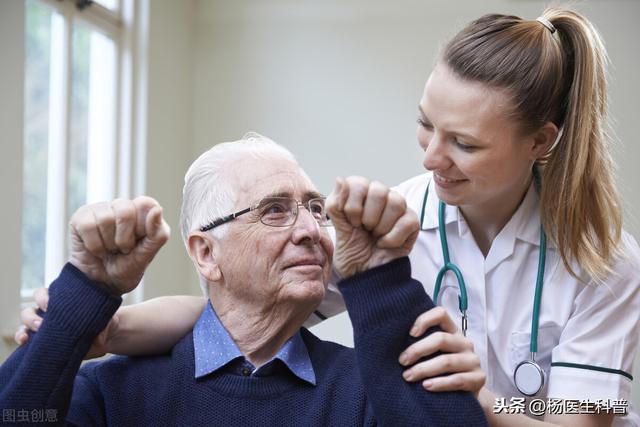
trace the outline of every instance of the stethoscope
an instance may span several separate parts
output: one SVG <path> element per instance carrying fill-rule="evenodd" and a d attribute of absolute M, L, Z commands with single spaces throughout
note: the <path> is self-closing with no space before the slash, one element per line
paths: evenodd
<path fill-rule="evenodd" d="M 519 363 L 515 369 L 513 377 L 516 388 L 525 396 L 536 396 L 545 385 L 546 375 L 544 371 L 535 360 L 537 349 L 537 342 L 540 307 L 546 258 L 546 236 L 541 224 L 540 231 L 540 247 L 531 327 L 530 358 Z M 458 296 L 459 308 L 462 316 L 461 323 L 463 335 L 466 336 L 468 319 L 467 315 L 468 299 L 464 278 L 459 267 L 450 260 L 445 227 L 445 214 L 446 204 L 439 200 L 438 221 L 438 227 L 444 262 L 437 275 L 433 295 L 434 302 L 438 304 L 438 297 L 444 276 L 449 271 L 453 272 L 456 278 L 460 292 Z M 428 197 L 430 181 L 427 185 L 423 200 L 420 219 L 420 228 L 423 229 L 423 225 L 426 203 Z M 540 189 L 540 175 L 535 167 L 533 171 L 536 188 Z"/>

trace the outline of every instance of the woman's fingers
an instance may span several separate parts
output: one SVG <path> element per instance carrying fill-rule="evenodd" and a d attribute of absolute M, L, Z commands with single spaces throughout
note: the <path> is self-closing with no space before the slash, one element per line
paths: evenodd
<path fill-rule="evenodd" d="M 418 317 L 410 331 L 410 335 L 414 337 L 418 337 L 424 334 L 430 327 L 439 326 L 443 331 L 451 333 L 460 333 L 459 329 L 456 324 L 443 307 L 437 306 L 425 312 Z"/>
<path fill-rule="evenodd" d="M 423 358 L 431 355 L 439 351 L 448 353 L 469 352 L 473 352 L 473 343 L 468 339 L 461 335 L 456 335 L 440 331 L 431 334 L 409 346 L 400 356 L 399 361 L 402 365 L 406 366 L 410 365 Z"/>
<path fill-rule="evenodd" d="M 23 310 L 22 309 L 21 314 L 20 313 L 22 325 L 35 332 L 38 330 L 42 322 L 42 318 L 36 314 L 36 308 L 31 307 Z"/>
<path fill-rule="evenodd" d="M 400 356 L 399 361 L 403 366 L 412 366 L 403 372 L 403 378 L 407 381 L 414 382 L 421 381 L 424 388 L 432 392 L 463 390 L 472 392 L 476 397 L 486 380 L 486 374 L 482 371 L 479 358 L 474 352 L 473 343 L 463 335 L 444 308 L 436 307 L 420 315 L 416 320 L 410 332 L 411 336 L 418 337 L 424 335 L 429 328 L 438 326 L 441 330 L 431 333 L 408 347 Z M 432 359 L 416 362 L 437 352 L 443 352 Z"/>
<path fill-rule="evenodd" d="M 18 345 L 23 345 L 27 342 L 29 337 L 28 338 L 27 330 L 26 326 L 22 325 L 21 325 L 18 330 L 15 334 L 14 339 Z"/>
<path fill-rule="evenodd" d="M 34 297 L 36 304 L 38 308 L 45 312 L 47 311 L 49 295 L 48 294 L 48 288 L 42 287 L 43 288 L 39 288 L 34 291 Z"/>
<path fill-rule="evenodd" d="M 441 354 L 429 360 L 418 363 L 403 372 L 403 378 L 407 381 L 413 382 L 430 378 L 440 375 L 457 373 L 462 372 L 471 372 L 480 368 L 479 358 L 473 353 L 454 353 L 450 354 Z"/>
<path fill-rule="evenodd" d="M 39 309 L 46 313 L 48 305 L 48 289 L 43 287 L 35 290 L 33 294 L 37 307 L 30 307 L 21 311 L 20 316 L 22 324 L 16 332 L 14 338 L 17 344 L 23 345 L 28 341 L 29 337 L 27 331 L 30 330 L 36 332 L 42 324 L 43 319 L 37 314 L 37 310 Z"/>
<path fill-rule="evenodd" d="M 455 391 L 459 390 L 470 391 L 477 395 L 477 392 L 484 386 L 486 379 L 485 373 L 481 370 L 475 370 L 477 371 L 457 373 L 445 376 L 427 379 L 422 384 L 426 390 L 434 392 Z"/>

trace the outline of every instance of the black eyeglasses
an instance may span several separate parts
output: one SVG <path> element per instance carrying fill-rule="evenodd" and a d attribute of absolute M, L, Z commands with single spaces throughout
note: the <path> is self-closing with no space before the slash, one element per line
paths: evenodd
<path fill-rule="evenodd" d="M 247 208 L 223 217 L 215 219 L 207 225 L 200 228 L 200 232 L 205 232 L 230 221 L 238 217 L 251 211 L 257 210 L 261 221 L 265 225 L 275 227 L 285 227 L 293 225 L 297 218 L 300 205 L 309 211 L 320 227 L 332 226 L 325 210 L 325 198 L 314 198 L 304 203 L 292 198 L 282 197 L 266 197 L 255 204 Z"/>

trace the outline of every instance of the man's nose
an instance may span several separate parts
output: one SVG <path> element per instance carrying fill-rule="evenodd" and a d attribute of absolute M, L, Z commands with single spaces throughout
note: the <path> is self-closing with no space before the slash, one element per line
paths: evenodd
<path fill-rule="evenodd" d="M 299 206 L 297 218 L 293 225 L 292 238 L 295 244 L 299 244 L 308 239 L 309 240 L 315 243 L 319 242 L 320 238 L 320 227 L 316 219 L 308 209 L 306 206 Z"/>

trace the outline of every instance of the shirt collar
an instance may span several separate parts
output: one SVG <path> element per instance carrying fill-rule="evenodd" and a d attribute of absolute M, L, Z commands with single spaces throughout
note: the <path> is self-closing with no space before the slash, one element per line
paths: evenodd
<path fill-rule="evenodd" d="M 422 204 L 424 203 L 424 199 L 428 186 L 428 195 L 424 209 L 424 214 L 422 219 L 421 217 L 421 229 L 424 230 L 438 229 L 439 221 L 438 215 L 439 211 L 439 201 L 435 188 L 435 184 L 432 183 L 432 173 L 428 173 L 422 196 L 420 213 L 422 210 Z M 466 228 L 466 222 L 460 211 L 456 206 L 446 205 L 445 208 L 445 226 L 453 222 L 458 222 L 459 233 L 461 236 Z"/>
<path fill-rule="evenodd" d="M 217 371 L 232 361 L 238 358 L 245 358 L 216 314 L 209 300 L 205 309 L 194 327 L 193 332 L 195 363 L 195 377 L 199 378 Z M 262 369 L 270 366 L 275 359 L 283 362 L 292 373 L 304 381 L 316 385 L 316 378 L 306 346 L 299 331 L 287 341 L 272 359 L 259 368 L 254 370 L 253 375 L 259 376 Z"/>
<path fill-rule="evenodd" d="M 537 191 L 533 182 L 532 182 L 522 202 L 507 225 L 504 227 L 513 226 L 515 230 L 515 238 L 519 239 L 528 243 L 539 246 L 540 240 L 540 227 L 539 196 Z M 422 230 L 438 229 L 438 219 L 439 201 L 432 180 L 432 174 L 428 174 L 424 187 L 426 192 L 427 184 L 429 187 L 429 192 L 424 211 L 424 215 L 422 221 Z M 457 222 L 458 226 L 459 235 L 462 236 L 468 228 L 465 219 L 457 206 L 446 205 L 445 212 L 445 226 L 453 222 Z M 547 240 L 547 247 L 554 247 L 551 241 Z M 424 199 L 424 191 L 422 194 L 421 207 Z"/>
<path fill-rule="evenodd" d="M 515 232 L 516 238 L 536 246 L 540 246 L 540 233 L 541 221 L 539 205 L 539 196 L 537 191 L 533 182 L 532 182 L 522 202 L 518 208 L 512 219 L 515 226 Z M 547 241 L 547 247 L 552 242 Z"/>

